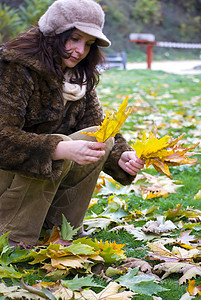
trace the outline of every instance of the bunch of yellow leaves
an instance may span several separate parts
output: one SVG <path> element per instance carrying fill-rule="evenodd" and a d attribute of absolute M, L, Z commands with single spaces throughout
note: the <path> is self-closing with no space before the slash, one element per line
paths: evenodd
<path fill-rule="evenodd" d="M 118 111 L 110 116 L 108 111 L 106 114 L 106 116 L 104 120 L 101 125 L 97 127 L 97 131 L 95 132 L 82 132 L 82 133 L 90 136 L 94 136 L 97 140 L 99 142 L 105 142 L 108 138 L 113 137 L 120 131 L 121 127 L 131 112 L 133 108 L 127 108 L 128 101 L 128 97 L 127 96 L 120 106 Z"/>
<path fill-rule="evenodd" d="M 167 135 L 161 138 L 157 138 L 155 133 L 150 132 L 148 139 L 145 132 L 143 132 L 143 136 L 141 141 L 137 139 L 137 141 L 134 145 L 132 144 L 133 149 L 135 150 L 138 157 L 145 160 L 145 164 L 147 169 L 152 164 L 156 170 L 163 173 L 163 174 L 172 179 L 172 177 L 169 170 L 169 166 L 177 166 L 187 164 L 195 164 L 198 158 L 192 159 L 188 157 L 197 154 L 193 152 L 186 152 L 193 149 L 199 144 L 199 142 L 191 147 L 187 148 L 184 147 L 183 144 L 176 144 L 181 140 L 185 134 L 182 135 L 175 139 Z"/>

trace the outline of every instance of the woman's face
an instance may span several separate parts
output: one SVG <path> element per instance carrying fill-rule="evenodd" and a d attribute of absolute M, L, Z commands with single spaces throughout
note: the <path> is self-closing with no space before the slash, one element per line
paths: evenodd
<path fill-rule="evenodd" d="M 96 38 L 81 31 L 77 29 L 72 33 L 72 34 L 70 38 L 67 41 L 65 45 L 66 50 L 70 53 L 70 57 L 68 58 L 62 58 L 62 63 L 64 67 L 72 68 L 74 67 L 87 56 L 90 50 L 91 45 L 95 43 Z"/>

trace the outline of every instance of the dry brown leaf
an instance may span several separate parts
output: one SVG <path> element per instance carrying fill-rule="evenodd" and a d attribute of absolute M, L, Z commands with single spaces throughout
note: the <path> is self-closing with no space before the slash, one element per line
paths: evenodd
<path fill-rule="evenodd" d="M 52 293 L 55 297 L 56 299 L 60 299 L 69 300 L 75 299 L 74 296 L 74 291 L 71 290 L 62 286 L 61 284 L 60 286 L 56 291 Z"/>
<path fill-rule="evenodd" d="M 121 267 L 129 269 L 130 268 L 132 269 L 136 267 L 140 267 L 140 269 L 141 271 L 146 273 L 150 273 L 152 272 L 152 268 L 153 268 L 149 263 L 143 260 L 131 257 L 132 258 L 127 258 L 127 259 L 123 261 L 123 263 L 120 267 L 121 269 Z"/>
<path fill-rule="evenodd" d="M 198 237 L 197 239 L 194 235 L 190 235 L 190 232 L 191 234 L 192 230 L 185 230 L 187 231 L 182 231 L 180 234 L 180 235 L 177 239 L 178 244 L 186 248 L 187 248 L 187 244 L 191 249 L 191 247 L 195 247 L 198 246 L 194 243 L 191 242 L 195 242 L 198 241 Z"/>
<path fill-rule="evenodd" d="M 90 290 L 84 290 L 80 293 L 76 293 L 75 291 L 75 299 L 86 300 L 128 300 L 132 298 L 132 296 L 136 294 L 130 291 L 125 291 L 118 293 L 118 292 L 121 287 L 120 285 L 115 282 L 110 282 L 108 286 L 106 286 L 104 290 L 97 294 L 94 291 Z"/>
<path fill-rule="evenodd" d="M 178 256 L 183 261 L 187 261 L 188 259 L 188 261 L 193 263 L 193 259 L 200 257 L 201 253 L 201 251 L 199 249 L 195 248 L 188 250 L 185 249 L 180 247 L 174 246 L 172 249 L 172 253 Z"/>
<path fill-rule="evenodd" d="M 158 274 L 162 274 L 160 273 L 165 272 L 161 279 L 163 280 L 171 274 L 176 273 L 183 273 L 183 276 L 179 279 L 179 283 L 180 285 L 185 283 L 186 281 L 191 279 L 192 278 L 197 276 L 197 275 L 201 276 L 201 266 L 195 264 L 191 264 L 183 262 L 166 262 L 164 263 L 159 264 L 155 266 L 154 267 L 154 271 Z"/>
<path fill-rule="evenodd" d="M 168 197 L 170 193 L 176 193 L 177 189 L 183 186 L 184 185 L 179 185 L 174 183 L 181 183 L 181 181 L 176 181 L 171 179 L 166 176 L 154 175 L 149 174 L 145 172 L 141 172 L 143 173 L 138 174 L 133 182 L 130 186 L 130 190 L 134 190 L 136 194 L 141 194 L 144 200 L 145 199 L 150 199 L 158 197 Z"/>
<path fill-rule="evenodd" d="M 154 242 L 152 243 L 147 243 L 147 244 L 150 248 L 152 252 L 149 252 L 148 254 L 148 258 L 151 260 L 157 260 L 171 262 L 175 262 L 180 261 L 180 257 L 174 254 L 163 246 L 160 242 Z"/>
<path fill-rule="evenodd" d="M 157 221 L 151 221 L 153 220 L 148 221 L 145 225 L 142 226 L 142 230 L 146 233 L 150 233 L 159 234 L 171 231 L 177 228 L 174 224 L 174 223 L 169 220 L 165 221 L 164 220 L 163 218 L 157 218 Z"/>

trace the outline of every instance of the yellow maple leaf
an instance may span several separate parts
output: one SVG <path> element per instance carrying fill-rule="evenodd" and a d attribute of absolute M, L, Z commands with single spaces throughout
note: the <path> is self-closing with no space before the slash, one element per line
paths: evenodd
<path fill-rule="evenodd" d="M 107 241 L 103 242 L 102 239 L 99 242 L 95 237 L 95 242 L 97 246 L 98 246 L 101 252 L 100 251 L 100 256 L 104 257 L 105 261 L 107 261 L 107 259 L 111 259 L 108 257 L 115 255 L 120 259 L 124 259 L 126 258 L 125 253 L 125 251 L 121 249 L 126 245 L 124 244 L 118 244 L 114 241 L 115 242 Z"/>
<path fill-rule="evenodd" d="M 91 261 L 87 259 L 89 258 L 85 256 L 77 256 L 73 255 L 75 256 L 68 256 L 56 258 L 51 258 L 51 265 L 56 268 L 60 269 L 73 268 L 84 268 L 84 264 L 89 263 L 91 263 Z"/>
<path fill-rule="evenodd" d="M 197 158 L 191 159 L 188 157 L 197 154 L 193 152 L 191 153 L 186 151 L 194 149 L 200 142 L 190 147 L 186 148 L 182 145 L 176 144 L 183 138 L 184 134 L 175 139 L 167 135 L 161 138 L 157 138 L 155 133 L 150 132 L 148 138 L 145 132 L 143 132 L 143 136 L 141 141 L 137 139 L 136 143 L 131 145 L 136 152 L 138 157 L 145 160 L 145 164 L 147 169 L 152 164 L 156 170 L 163 173 L 163 174 L 172 179 L 172 177 L 169 170 L 169 166 L 177 166 L 187 164 L 196 164 Z"/>
<path fill-rule="evenodd" d="M 195 280 L 189 280 L 189 286 L 187 287 L 187 291 L 190 295 L 191 296 L 201 295 L 201 285 L 195 286 Z"/>
<path fill-rule="evenodd" d="M 105 142 L 108 138 L 113 137 L 120 131 L 121 127 L 131 112 L 133 108 L 129 108 L 126 110 L 128 102 L 128 97 L 126 97 L 124 101 L 120 104 L 119 109 L 118 111 L 110 116 L 109 112 L 106 113 L 106 116 L 104 120 L 101 125 L 97 127 L 97 131 L 95 132 L 82 132 L 82 133 L 90 136 L 94 136 L 97 140 L 99 142 Z"/>

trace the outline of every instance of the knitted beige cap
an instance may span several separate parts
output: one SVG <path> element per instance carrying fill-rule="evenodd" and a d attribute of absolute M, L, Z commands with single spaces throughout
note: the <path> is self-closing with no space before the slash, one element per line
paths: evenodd
<path fill-rule="evenodd" d="M 97 38 L 97 43 L 99 46 L 106 47 L 110 46 L 111 43 L 102 31 L 104 24 L 105 19 L 105 15 L 101 6 L 93 0 L 56 0 L 40 18 L 38 24 L 41 32 L 46 36 L 51 36 L 55 34 L 59 34 L 74 27 L 78 29 L 83 32 L 93 36 Z"/>

